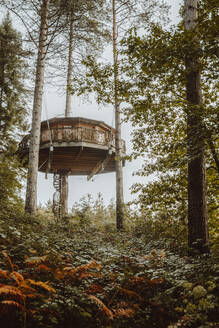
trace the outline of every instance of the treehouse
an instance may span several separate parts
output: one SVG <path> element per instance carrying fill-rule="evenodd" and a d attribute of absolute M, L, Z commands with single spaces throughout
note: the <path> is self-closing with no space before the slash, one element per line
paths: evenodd
<path fill-rule="evenodd" d="M 47 121 L 43 121 L 41 124 L 41 131 L 39 155 L 39 171 L 42 172 L 56 174 L 81 175 L 87 175 L 88 180 L 92 178 L 95 174 L 112 172 L 115 171 L 115 165 L 116 161 L 115 156 L 115 129 L 101 121 L 100 121 L 77 117 L 67 117 L 63 118 L 53 118 Z M 20 144 L 18 152 L 21 159 L 27 163 L 28 158 L 30 135 L 26 135 Z M 121 154 L 124 155 L 126 151 L 125 142 L 121 139 Z"/>

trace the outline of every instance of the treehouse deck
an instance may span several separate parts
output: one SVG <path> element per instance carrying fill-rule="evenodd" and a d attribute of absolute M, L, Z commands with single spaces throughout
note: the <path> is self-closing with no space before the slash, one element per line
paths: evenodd
<path fill-rule="evenodd" d="M 83 118 L 67 117 L 69 118 L 55 118 L 41 122 L 41 132 L 39 156 L 39 171 L 49 173 L 67 173 L 70 175 L 87 175 L 89 180 L 94 174 L 111 172 L 115 171 L 115 129 L 101 121 L 92 120 Z M 26 135 L 20 144 L 18 153 L 21 159 L 27 162 L 29 149 L 30 135 Z M 124 141 L 122 139 L 121 146 L 122 155 L 124 156 L 126 150 Z"/>

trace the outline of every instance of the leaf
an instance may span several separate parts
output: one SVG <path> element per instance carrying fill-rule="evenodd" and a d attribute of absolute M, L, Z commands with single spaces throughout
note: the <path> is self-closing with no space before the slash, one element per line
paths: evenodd
<path fill-rule="evenodd" d="M 33 293 L 37 293 L 37 290 L 29 286 L 25 280 L 24 282 L 19 285 L 19 289 L 21 289 L 23 293 L 31 292 Z"/>
<path fill-rule="evenodd" d="M 108 308 L 107 307 L 100 299 L 95 296 L 91 295 L 89 295 L 87 296 L 97 304 L 100 306 L 102 312 L 112 320 L 113 320 L 113 315 L 112 311 Z"/>
<path fill-rule="evenodd" d="M 45 271 L 49 272 L 50 270 L 50 272 L 53 270 L 44 264 L 39 264 L 41 265 L 37 266 L 37 269 L 41 271 Z"/>
<path fill-rule="evenodd" d="M 4 256 L 8 261 L 10 265 L 12 271 L 14 271 L 14 265 L 12 263 L 10 258 L 6 252 L 7 251 L 2 251 L 2 253 Z"/>
<path fill-rule="evenodd" d="M 127 309 L 122 308 L 118 308 L 120 309 L 114 310 L 114 312 L 116 317 L 125 317 L 127 318 L 134 317 L 135 313 L 135 310 L 131 308 L 125 308 Z"/>
<path fill-rule="evenodd" d="M 56 273 L 55 275 L 57 279 L 64 279 L 65 277 L 65 272 L 62 271 L 58 269 L 57 268 Z"/>
<path fill-rule="evenodd" d="M 37 250 L 31 249 L 29 249 L 29 252 L 33 254 L 37 254 Z"/>
<path fill-rule="evenodd" d="M 8 271 L 5 271 L 0 269 L 0 278 L 8 279 L 6 278 L 8 278 Z"/>
<path fill-rule="evenodd" d="M 10 274 L 10 278 L 11 277 L 16 281 L 19 286 L 20 284 L 20 283 L 24 282 L 24 277 L 19 273 L 15 271 L 14 271 Z"/>
<path fill-rule="evenodd" d="M 22 293 L 17 287 L 4 285 L 3 287 L 0 287 L 0 295 L 5 295 L 6 297 L 10 297 L 12 296 L 16 298 L 19 298 L 23 300 L 25 296 Z"/>
<path fill-rule="evenodd" d="M 8 300 L 4 300 L 6 301 L 1 301 L 1 305 L 2 304 L 9 306 L 13 306 L 18 308 L 22 310 L 22 311 L 26 311 L 25 310 L 24 306 L 23 306 L 17 302 L 16 301 Z"/>
<path fill-rule="evenodd" d="M 55 289 L 54 289 L 51 287 L 46 283 L 39 281 L 35 281 L 31 279 L 30 279 L 25 280 L 31 284 L 31 285 L 38 286 L 50 292 L 56 293 Z"/>
<path fill-rule="evenodd" d="M 90 294 L 99 293 L 103 293 L 104 291 L 103 287 L 100 285 L 95 284 L 91 284 L 85 292 L 85 293 Z"/>
<path fill-rule="evenodd" d="M 129 296 L 130 297 L 136 299 L 136 298 L 140 300 L 140 301 L 144 301 L 144 300 L 140 295 L 135 292 L 131 290 L 126 289 L 121 287 L 117 287 L 121 293 L 122 293 Z"/>
<path fill-rule="evenodd" d="M 45 262 L 47 258 L 47 255 L 43 255 L 45 256 L 37 257 L 26 257 L 25 261 L 27 265 L 28 264 L 30 266 L 34 266 L 39 264 Z"/>
<path fill-rule="evenodd" d="M 69 267 L 65 267 L 63 270 L 64 271 L 71 272 L 69 273 L 74 274 L 80 272 L 87 271 L 89 269 L 93 269 L 95 268 L 99 270 L 101 267 L 102 266 L 95 261 L 91 261 L 90 263 L 76 267 L 76 268 Z"/>

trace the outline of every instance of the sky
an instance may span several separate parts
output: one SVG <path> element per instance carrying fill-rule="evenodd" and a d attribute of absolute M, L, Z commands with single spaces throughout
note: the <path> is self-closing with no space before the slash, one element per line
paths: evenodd
<path fill-rule="evenodd" d="M 75 202 L 79 202 L 82 197 L 83 196 L 89 193 L 95 199 L 100 191 L 102 194 L 104 202 L 107 205 L 113 198 L 115 201 L 116 181 L 114 173 L 113 173 L 95 175 L 92 181 L 87 181 L 87 176 L 69 176 L 69 198 L 68 203 L 69 211 Z M 77 97 L 72 97 L 72 115 L 70 116 L 83 117 L 103 121 L 111 126 L 115 126 L 114 111 L 112 106 L 105 106 L 98 107 L 94 100 L 88 103 Z M 65 103 L 65 95 L 62 93 L 45 85 L 44 91 L 43 102 L 42 121 L 51 118 L 64 115 Z M 123 170 L 124 200 L 126 202 L 133 200 L 135 196 L 131 194 L 131 185 L 137 182 L 146 182 L 147 178 L 142 178 L 132 175 L 136 170 L 140 169 L 143 162 L 140 158 L 131 162 L 126 161 L 126 164 Z M 53 187 L 53 175 L 49 174 L 46 180 L 44 173 L 38 173 L 38 204 L 44 205 L 53 198 L 53 194 L 55 191 Z M 126 140 L 127 154 L 131 154 L 132 150 L 131 136 L 132 128 L 130 123 L 122 123 L 122 139 Z M 179 19 L 178 11 L 182 1 L 178 0 L 169 0 L 168 2 L 171 7 L 171 21 L 175 22 Z M 109 48 L 105 54 L 110 59 L 112 56 L 112 52 Z M 23 191 L 23 196 L 25 196 L 25 187 Z"/>

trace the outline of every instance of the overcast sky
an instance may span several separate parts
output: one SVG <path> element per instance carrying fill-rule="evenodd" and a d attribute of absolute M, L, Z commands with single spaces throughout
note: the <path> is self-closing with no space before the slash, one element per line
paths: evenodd
<path fill-rule="evenodd" d="M 69 208 L 71 208 L 73 203 L 80 200 L 81 197 L 89 193 L 95 198 L 100 191 L 103 195 L 104 201 L 107 205 L 111 199 L 115 199 L 115 173 L 109 173 L 96 175 L 92 181 L 87 182 L 87 176 L 75 176 L 69 177 Z M 114 126 L 115 124 L 113 106 L 98 107 L 94 100 L 92 103 L 84 103 L 83 100 L 73 96 L 72 101 L 72 115 L 70 116 L 83 117 L 103 121 L 108 124 Z M 63 116 L 65 105 L 65 96 L 53 89 L 52 89 L 45 85 L 43 111 L 42 116 L 42 120 L 58 116 Z M 124 198 L 125 202 L 132 200 L 134 196 L 131 195 L 130 188 L 133 183 L 147 181 L 145 179 L 133 176 L 133 172 L 139 169 L 143 163 L 140 159 L 132 162 L 126 162 L 126 165 L 123 170 L 124 180 Z M 45 178 L 45 174 L 39 173 L 38 176 L 38 203 L 45 204 L 50 199 L 52 199 L 54 191 L 53 184 L 53 175 L 49 174 L 47 181 Z M 130 124 L 124 123 L 122 127 L 122 137 L 126 142 L 127 154 L 130 154 L 132 150 L 131 139 L 131 133 L 132 129 Z M 183 2 L 179 0 L 169 0 L 168 2 L 171 6 L 171 18 L 173 22 L 177 21 L 179 16 L 178 13 L 180 4 Z M 112 57 L 112 53 L 109 49 L 107 53 L 108 58 Z"/>

